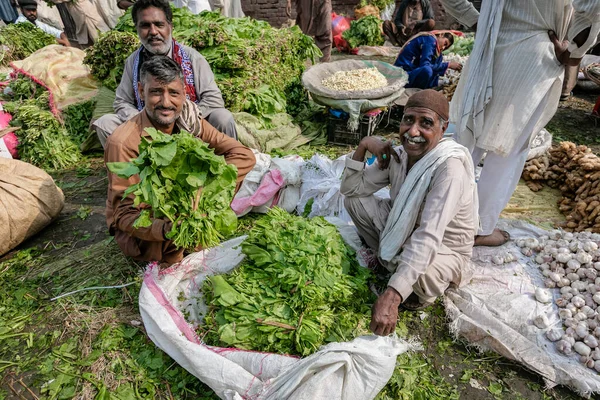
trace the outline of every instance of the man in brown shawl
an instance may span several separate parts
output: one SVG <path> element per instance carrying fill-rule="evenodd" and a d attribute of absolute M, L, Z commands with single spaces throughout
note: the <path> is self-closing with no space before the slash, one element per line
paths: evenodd
<path fill-rule="evenodd" d="M 330 61 L 331 48 L 332 42 L 332 17 L 331 19 L 332 9 L 331 0 L 296 0 L 296 13 L 297 11 L 296 23 L 305 34 L 313 37 L 318 48 L 322 51 L 323 55 L 320 61 L 325 62 Z M 289 19 L 291 17 L 291 0 L 288 0 L 286 11 Z"/>

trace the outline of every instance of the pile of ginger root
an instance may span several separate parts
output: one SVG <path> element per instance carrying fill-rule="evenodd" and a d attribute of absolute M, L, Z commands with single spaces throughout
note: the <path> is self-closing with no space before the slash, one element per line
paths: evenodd
<path fill-rule="evenodd" d="M 526 182 L 529 188 L 534 191 L 540 191 L 545 185 L 560 189 L 563 198 L 559 201 L 559 209 L 566 217 L 566 221 L 562 226 L 565 230 L 573 232 L 587 231 L 600 232 L 600 157 L 592 153 L 591 149 L 583 145 L 576 145 L 571 142 L 562 142 L 558 145 L 553 147 L 546 153 L 541 156 L 527 161 L 523 169 L 522 177 Z"/>

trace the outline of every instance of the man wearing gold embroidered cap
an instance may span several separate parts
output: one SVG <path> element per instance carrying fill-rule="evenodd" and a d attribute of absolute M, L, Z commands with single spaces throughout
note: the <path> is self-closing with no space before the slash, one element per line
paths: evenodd
<path fill-rule="evenodd" d="M 382 267 L 391 275 L 387 288 L 373 305 L 370 329 L 377 335 L 386 335 L 394 332 L 400 304 L 408 310 L 417 310 L 428 306 L 452 284 L 459 286 L 470 279 L 471 271 L 470 257 L 477 228 L 477 196 L 472 161 L 467 149 L 451 140 L 441 138 L 447 127 L 449 104 L 442 94 L 433 90 L 423 90 L 411 96 L 406 105 L 400 129 L 402 146 L 393 147 L 391 143 L 372 137 L 365 137 L 352 155 L 346 159 L 346 169 L 342 178 L 341 191 L 345 196 L 345 206 L 365 243 L 374 253 L 376 262 L 372 263 Z M 381 199 L 374 196 L 376 192 L 391 184 L 390 199 Z M 376 163 L 366 166 L 364 161 L 367 150 L 377 157 Z"/>

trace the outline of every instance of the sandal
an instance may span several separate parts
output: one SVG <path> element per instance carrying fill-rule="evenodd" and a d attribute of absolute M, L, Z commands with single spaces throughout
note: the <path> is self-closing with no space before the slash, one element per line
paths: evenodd
<path fill-rule="evenodd" d="M 418 297 L 418 296 L 413 293 L 408 297 L 406 301 L 401 304 L 401 307 L 408 311 L 419 311 L 424 309 L 434 304 L 434 302 L 427 302 L 421 303 L 419 298 Z"/>

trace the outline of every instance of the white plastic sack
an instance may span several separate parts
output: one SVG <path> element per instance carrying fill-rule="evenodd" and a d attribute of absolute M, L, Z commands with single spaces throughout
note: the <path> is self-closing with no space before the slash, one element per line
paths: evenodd
<path fill-rule="evenodd" d="M 299 188 L 301 181 L 301 167 L 304 162 L 302 158 L 296 155 L 292 155 L 281 158 L 272 158 L 266 154 L 253 150 L 257 161 L 252 171 L 247 174 L 241 186 L 232 203 L 232 207 L 239 217 L 250 212 L 266 213 L 273 205 L 277 205 L 289 212 L 294 211 L 299 200 Z M 269 185 L 264 184 L 268 179 Z M 278 187 L 272 186 L 276 183 Z"/>
<path fill-rule="evenodd" d="M 583 395 L 600 392 L 600 375 L 579 362 L 578 355 L 566 356 L 556 351 L 554 344 L 545 338 L 545 332 L 552 327 L 562 327 L 556 303 L 544 304 L 535 301 L 535 287 L 544 287 L 542 274 L 534 262 L 523 256 L 513 240 L 502 247 L 474 247 L 473 260 L 475 267 L 474 275 L 469 285 L 459 288 L 452 288 L 446 291 L 445 302 L 446 313 L 451 321 L 450 326 L 452 332 L 463 337 L 472 345 L 481 350 L 492 350 L 505 357 L 516 361 L 543 376 L 549 388 L 559 384 L 568 386 Z M 513 239 L 521 237 L 538 237 L 549 232 L 520 221 L 500 221 L 499 227 L 508 231 Z M 503 254 L 508 251 L 519 259 L 509 264 L 496 265 L 491 262 L 492 255 Z M 551 323 L 550 328 L 538 329 L 531 321 L 542 313 L 547 315 Z M 553 298 L 559 297 L 559 289 L 552 289 Z"/>
<path fill-rule="evenodd" d="M 302 168 L 302 183 L 300 191 L 300 200 L 297 207 L 297 211 L 301 216 L 309 200 L 314 199 L 311 210 L 308 216 L 310 218 L 315 216 L 334 217 L 338 217 L 343 220 L 348 222 L 352 220 L 343 205 L 344 197 L 340 192 L 341 179 L 345 166 L 345 155 L 334 161 L 320 154 L 315 154 L 310 160 L 306 162 Z"/>
<path fill-rule="evenodd" d="M 545 153 L 551 148 L 552 144 L 552 136 L 546 129 L 542 129 L 532 140 L 530 144 L 530 148 L 528 153 L 527 160 L 528 160 L 542 156 Z"/>
<path fill-rule="evenodd" d="M 245 177 L 240 188 L 235 197 L 236 198 L 241 198 L 251 196 L 257 189 L 264 175 L 269 169 L 271 165 L 271 155 L 265 154 L 253 149 L 254 157 L 255 155 L 256 162 L 252 170 Z"/>
<path fill-rule="evenodd" d="M 368 46 L 364 45 L 358 47 L 357 55 L 362 56 L 374 56 L 393 57 L 397 57 L 402 47 L 384 46 Z"/>
<path fill-rule="evenodd" d="M 202 281 L 210 274 L 226 273 L 236 267 L 243 259 L 240 246 L 245 237 L 240 237 L 224 243 L 218 247 L 190 255 L 169 269 L 160 271 L 156 265 L 149 266 L 139 295 L 139 308 L 148 335 L 154 343 L 188 371 L 206 384 L 222 399 L 296 399 L 300 400 L 327 399 L 361 400 L 374 398 L 387 382 L 393 373 L 398 355 L 416 347 L 398 339 L 390 337 L 364 336 L 349 342 L 329 344 L 316 353 L 304 359 L 290 356 L 207 346 L 196 335 L 193 327 L 184 319 L 181 309 L 189 314 L 188 321 L 200 322 L 206 309 L 201 296 Z"/>

